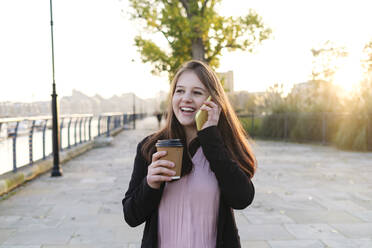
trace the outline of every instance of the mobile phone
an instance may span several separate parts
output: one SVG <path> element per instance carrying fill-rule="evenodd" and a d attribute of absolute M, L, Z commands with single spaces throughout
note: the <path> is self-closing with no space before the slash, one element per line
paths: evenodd
<path fill-rule="evenodd" d="M 197 114 L 196 112 L 195 119 L 198 132 L 200 129 L 201 131 L 201 129 L 206 121 L 208 120 L 208 112 L 203 110 L 198 110 Z M 206 101 L 210 101 L 211 100 L 211 96 L 209 96 Z"/>

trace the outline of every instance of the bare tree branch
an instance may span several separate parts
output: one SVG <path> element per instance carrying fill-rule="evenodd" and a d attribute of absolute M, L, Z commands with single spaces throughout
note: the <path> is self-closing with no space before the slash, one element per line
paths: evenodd
<path fill-rule="evenodd" d="M 201 11 L 201 16 L 204 16 L 204 12 L 207 4 L 209 1 L 210 0 L 205 0 L 202 6 Z"/>
<path fill-rule="evenodd" d="M 215 56 L 217 56 L 217 54 L 221 51 L 223 47 L 221 45 L 222 42 L 220 40 L 217 45 L 215 47 L 214 53 L 206 58 L 206 60 L 209 64 L 212 61 Z"/>
<path fill-rule="evenodd" d="M 168 37 L 167 33 L 163 31 L 160 27 L 161 26 L 156 25 L 155 28 L 160 32 L 161 32 L 168 42 L 171 47 L 172 47 L 173 43 L 168 39 Z"/>

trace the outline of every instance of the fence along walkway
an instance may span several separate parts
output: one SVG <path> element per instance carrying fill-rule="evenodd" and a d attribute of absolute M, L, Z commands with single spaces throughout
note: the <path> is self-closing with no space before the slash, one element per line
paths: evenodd
<path fill-rule="evenodd" d="M 258 141 L 255 147 L 259 163 L 259 169 L 254 179 L 256 194 L 254 203 L 245 210 L 235 212 L 240 235 L 243 247 L 372 247 L 372 171 L 372 153 L 363 153 L 343 152 L 329 147 L 309 145 L 302 145 L 280 142 Z M 129 182 L 137 143 L 146 135 L 152 132 L 157 125 L 155 117 L 149 117 L 137 123 L 137 130 L 125 130 L 115 138 L 113 146 L 95 149 L 63 165 L 64 177 L 51 179 L 49 175 L 44 175 L 21 188 L 8 198 L 0 200 L 0 248 L 18 248 L 23 247 L 32 248 L 91 247 L 130 248 L 139 247 L 143 226 L 131 229 L 123 220 L 121 201 Z"/>

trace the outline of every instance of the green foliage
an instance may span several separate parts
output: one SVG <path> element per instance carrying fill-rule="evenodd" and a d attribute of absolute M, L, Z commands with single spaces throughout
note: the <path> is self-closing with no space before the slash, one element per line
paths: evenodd
<path fill-rule="evenodd" d="M 243 127 L 246 131 L 251 137 L 258 135 L 259 135 L 259 129 L 262 124 L 262 119 L 258 118 L 254 118 L 253 121 L 253 126 L 252 123 L 252 118 L 250 117 L 241 117 L 243 118 L 239 118 Z"/>
<path fill-rule="evenodd" d="M 367 136 L 366 132 L 367 124 L 366 118 L 359 118 L 353 117 L 355 118 L 347 118 L 341 125 L 334 140 L 334 144 L 338 147 L 342 149 L 351 150 L 367 150 L 367 142 L 366 138 Z"/>
<path fill-rule="evenodd" d="M 280 127 L 283 127 L 283 120 L 279 115 L 271 114 L 273 115 L 265 116 L 262 122 L 262 125 L 258 134 L 266 138 L 284 138 L 284 129 Z"/>
<path fill-rule="evenodd" d="M 308 141 L 309 142 L 321 142 L 323 138 L 322 133 L 322 120 L 320 116 L 318 115 L 300 114 L 296 116 L 296 122 L 294 126 L 290 131 L 290 139 L 291 141 L 300 142 Z"/>
<path fill-rule="evenodd" d="M 145 25 L 147 30 L 154 33 L 160 33 L 166 39 L 169 49 L 164 50 L 152 41 L 139 36 L 135 37 L 135 44 L 138 48 L 143 62 L 149 62 L 153 64 L 153 68 L 152 73 L 157 74 L 168 71 L 170 78 L 180 65 L 186 61 L 192 59 L 197 59 L 205 61 L 215 68 L 219 66 L 219 58 L 223 49 L 236 50 L 236 49 L 252 51 L 255 46 L 270 36 L 271 30 L 264 25 L 260 17 L 252 9 L 246 16 L 237 18 L 220 16 L 215 10 L 216 5 L 222 0 L 129 0 L 132 8 L 132 19 L 141 20 Z"/>

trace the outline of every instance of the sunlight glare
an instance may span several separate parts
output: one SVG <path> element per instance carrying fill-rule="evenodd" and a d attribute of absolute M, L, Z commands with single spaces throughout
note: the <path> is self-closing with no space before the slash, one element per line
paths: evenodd
<path fill-rule="evenodd" d="M 363 77 L 363 69 L 360 62 L 360 56 L 351 56 L 346 58 L 342 64 L 335 74 L 334 78 L 334 82 L 337 86 L 338 85 L 348 92 L 351 92 L 355 87 L 358 83 L 360 83 Z"/>

